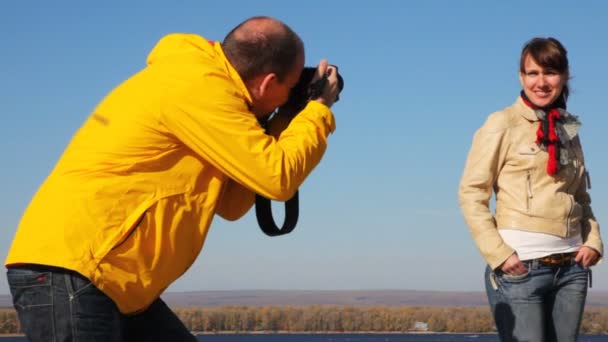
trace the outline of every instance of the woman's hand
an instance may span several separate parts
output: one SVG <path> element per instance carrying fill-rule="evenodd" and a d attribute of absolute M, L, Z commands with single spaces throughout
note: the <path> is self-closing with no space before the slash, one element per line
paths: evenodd
<path fill-rule="evenodd" d="M 589 247 L 584 246 L 583 245 L 577 253 L 574 261 L 580 264 L 584 267 L 586 268 L 594 265 L 598 262 L 599 258 L 599 253 L 595 250 Z"/>
<path fill-rule="evenodd" d="M 505 274 L 515 276 L 524 274 L 528 271 L 526 267 L 520 260 L 516 253 L 514 253 L 500 266 L 500 270 Z"/>

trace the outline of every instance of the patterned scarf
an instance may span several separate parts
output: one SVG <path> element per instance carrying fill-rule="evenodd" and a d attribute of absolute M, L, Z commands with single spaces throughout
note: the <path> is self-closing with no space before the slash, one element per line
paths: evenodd
<path fill-rule="evenodd" d="M 558 173 L 561 165 L 567 165 L 571 159 L 567 148 L 570 142 L 576 135 L 581 124 L 577 116 L 571 114 L 566 111 L 566 105 L 563 96 L 559 96 L 557 100 L 550 105 L 542 108 L 538 107 L 531 102 L 522 90 L 520 94 L 524 103 L 529 107 L 534 110 L 537 116 L 540 120 L 536 135 L 537 135 L 536 143 L 544 150 L 548 152 L 549 156 L 546 169 L 548 174 L 553 176 Z"/>

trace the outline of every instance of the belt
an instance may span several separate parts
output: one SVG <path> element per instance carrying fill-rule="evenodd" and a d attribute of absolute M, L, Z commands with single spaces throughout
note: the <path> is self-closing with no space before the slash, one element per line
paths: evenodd
<path fill-rule="evenodd" d="M 572 252 L 570 253 L 559 253 L 550 255 L 536 259 L 539 264 L 546 266 L 558 267 L 559 266 L 571 265 L 574 261 L 577 252 Z"/>

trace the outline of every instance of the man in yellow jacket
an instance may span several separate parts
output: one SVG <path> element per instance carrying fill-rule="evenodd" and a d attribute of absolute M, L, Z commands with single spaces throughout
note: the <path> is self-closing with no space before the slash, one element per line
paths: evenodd
<path fill-rule="evenodd" d="M 192 34 L 172 34 L 162 38 L 149 55 L 146 67 L 125 81 L 106 96 L 75 135 L 54 169 L 34 196 L 20 223 L 6 261 L 8 281 L 22 327 L 30 341 L 158 341 L 196 341 L 160 298 L 161 293 L 190 267 L 201 250 L 212 219 L 216 213 L 229 220 L 237 220 L 252 207 L 256 193 L 275 200 L 289 200 L 323 156 L 329 135 L 336 127 L 330 108 L 338 96 L 337 71 L 323 59 L 318 66 L 318 75 L 329 74 L 328 82 L 320 97 L 312 101 L 287 124 L 288 119 L 279 115 L 270 122 L 270 128 L 279 127 L 274 136 L 266 133 L 260 122 L 287 100 L 291 88 L 297 83 L 304 65 L 304 46 L 300 38 L 284 23 L 270 17 L 254 17 L 243 22 L 230 32 L 220 44 Z"/>

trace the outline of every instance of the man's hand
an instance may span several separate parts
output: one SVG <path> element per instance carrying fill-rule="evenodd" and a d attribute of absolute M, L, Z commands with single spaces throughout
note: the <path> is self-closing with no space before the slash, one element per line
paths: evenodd
<path fill-rule="evenodd" d="M 514 253 L 500 266 L 500 270 L 505 274 L 514 276 L 524 274 L 528 271 L 526 267 L 520 260 L 516 253 Z"/>
<path fill-rule="evenodd" d="M 595 250 L 589 247 L 584 246 L 583 245 L 577 253 L 575 258 L 575 262 L 579 263 L 584 267 L 586 268 L 594 265 L 598 262 L 599 258 L 599 253 Z"/>
<path fill-rule="evenodd" d="M 317 68 L 317 72 L 312 81 L 313 82 L 320 79 L 327 73 L 328 75 L 327 79 L 327 83 L 320 97 L 314 100 L 324 104 L 328 107 L 332 106 L 336 100 L 340 91 L 338 85 L 338 74 L 337 67 L 328 65 L 328 60 L 322 59 L 319 64 Z"/>

